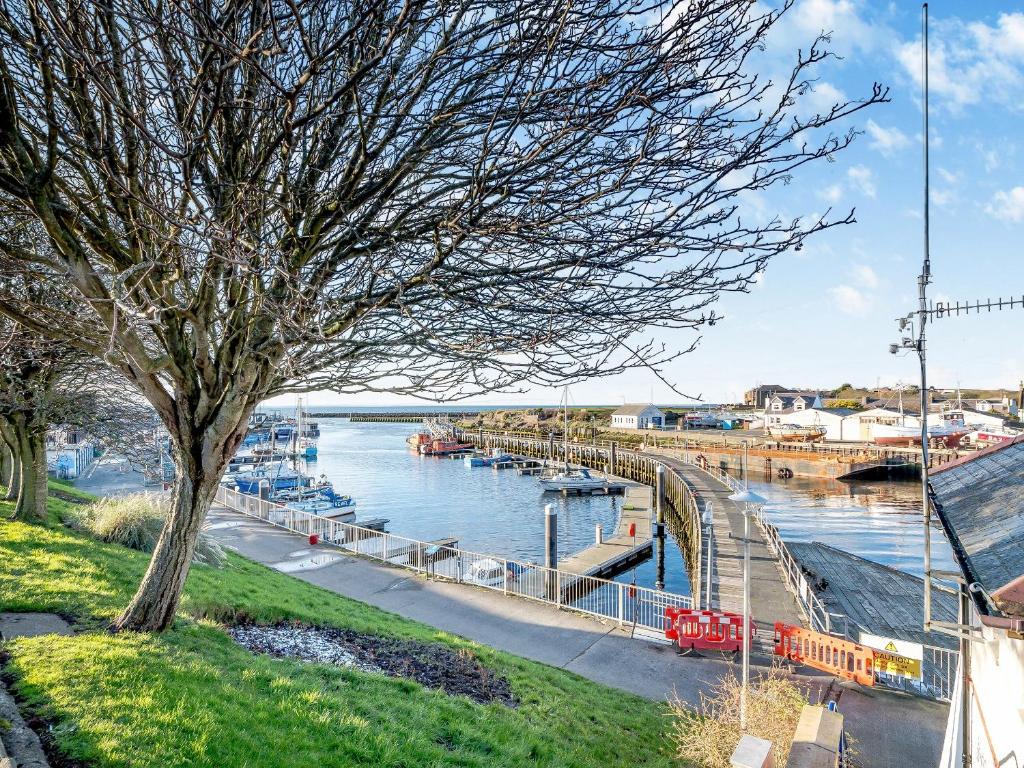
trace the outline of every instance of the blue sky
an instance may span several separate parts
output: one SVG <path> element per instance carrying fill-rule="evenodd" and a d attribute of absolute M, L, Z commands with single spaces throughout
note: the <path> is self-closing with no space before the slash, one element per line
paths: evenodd
<path fill-rule="evenodd" d="M 747 197 L 750 214 L 765 216 L 856 209 L 857 224 L 822 233 L 801 251 L 774 259 L 751 294 L 725 297 L 718 307 L 727 319 L 704 331 L 700 348 L 667 367 L 664 375 L 681 390 L 714 402 L 733 401 L 757 382 L 826 389 L 848 381 L 860 386 L 917 380 L 916 356 L 891 356 L 886 347 L 898 338 L 894 318 L 914 308 L 922 245 L 920 54 L 920 5 L 848 0 L 799 0 L 776 31 L 759 66 L 767 76 L 782 74 L 800 46 L 806 47 L 819 31 L 832 31 L 832 49 L 843 57 L 820 68 L 813 98 L 825 102 L 868 94 L 875 80 L 889 87 L 892 102 L 855 115 L 854 125 L 865 133 L 834 162 L 811 169 L 789 185 Z M 1024 139 L 1020 127 L 1024 104 L 1024 8 L 999 2 L 968 3 L 946 0 L 930 3 L 932 224 L 933 297 L 937 300 L 1024 296 L 1024 262 L 1019 247 L 1024 230 Z M 930 379 L 935 386 L 1014 387 L 1024 375 L 1024 310 L 940 320 L 930 327 Z M 629 401 L 681 402 L 681 398 L 646 370 L 573 386 L 571 398 L 576 403 L 619 403 Z M 476 398 L 479 403 L 558 403 L 559 391 L 540 390 Z M 411 399 L 380 395 L 346 396 L 318 393 L 310 399 L 315 404 L 342 402 L 357 405 L 417 402 Z M 675 348 L 689 346 L 690 335 L 653 334 Z"/>

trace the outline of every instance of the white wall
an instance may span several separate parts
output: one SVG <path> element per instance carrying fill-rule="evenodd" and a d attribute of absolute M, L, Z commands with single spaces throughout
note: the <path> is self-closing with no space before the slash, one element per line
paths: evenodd
<path fill-rule="evenodd" d="M 844 417 L 831 413 L 814 409 L 808 409 L 784 414 L 766 414 L 769 424 L 795 424 L 803 426 L 819 425 L 826 428 L 825 440 L 853 440 L 858 439 L 856 422 L 851 421 L 852 417 Z"/>
<path fill-rule="evenodd" d="M 1016 768 L 1024 765 L 1024 654 L 1024 640 L 1010 638 L 1005 631 L 982 626 L 982 639 L 971 643 L 971 709 L 970 732 L 972 768 Z M 947 738 L 939 768 L 961 768 L 961 742 L 959 692 L 958 686 L 950 709 Z"/>

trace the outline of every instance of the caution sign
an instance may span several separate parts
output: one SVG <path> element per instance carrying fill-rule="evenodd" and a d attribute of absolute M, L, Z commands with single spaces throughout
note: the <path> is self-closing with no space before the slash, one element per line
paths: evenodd
<path fill-rule="evenodd" d="M 861 632 L 860 643 L 873 649 L 875 669 L 878 673 L 918 680 L 922 679 L 923 645 L 916 643 Z"/>

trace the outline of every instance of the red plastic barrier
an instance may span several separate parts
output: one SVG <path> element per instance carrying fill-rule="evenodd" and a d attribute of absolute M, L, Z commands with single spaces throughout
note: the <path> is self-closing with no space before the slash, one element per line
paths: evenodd
<path fill-rule="evenodd" d="M 801 627 L 776 622 L 774 626 L 775 655 L 828 672 L 845 679 L 853 680 L 865 686 L 874 686 L 874 650 L 858 644 Z"/>
<path fill-rule="evenodd" d="M 668 639 L 675 640 L 680 649 L 714 650 L 739 652 L 743 645 L 743 615 L 728 612 L 669 607 L 665 609 L 666 625 L 665 634 Z M 756 624 L 751 618 L 750 623 L 751 638 L 756 632 Z"/>

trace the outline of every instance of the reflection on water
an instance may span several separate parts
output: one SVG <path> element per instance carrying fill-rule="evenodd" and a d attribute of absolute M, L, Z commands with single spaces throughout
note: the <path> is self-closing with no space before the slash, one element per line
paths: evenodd
<path fill-rule="evenodd" d="M 620 497 L 567 497 L 542 493 L 536 478 L 519 476 L 515 471 L 467 467 L 459 460 L 418 456 L 406 447 L 405 438 L 417 428 L 414 424 L 352 423 L 345 419 L 320 419 L 319 460 L 308 467 L 311 474 L 326 474 L 340 492 L 353 495 L 357 502 L 358 521 L 381 517 L 390 519 L 389 531 L 421 540 L 456 537 L 464 549 L 534 562 L 543 560 L 544 504 L 554 504 L 558 512 L 559 553 L 562 558 L 593 543 L 597 522 L 610 534 L 618 521 Z M 769 499 L 767 512 L 788 540 L 819 540 L 861 556 L 921 574 L 921 539 L 918 486 L 911 483 L 845 483 L 797 478 L 750 485 Z M 663 551 L 665 590 L 685 594 L 689 592 L 683 556 L 670 536 Z M 657 556 L 616 579 L 653 588 L 659 575 Z M 932 535 L 938 567 L 952 567 L 952 561 L 939 528 Z"/>
<path fill-rule="evenodd" d="M 923 573 L 923 530 L 921 518 L 921 486 L 913 482 L 885 482 L 851 483 L 822 479 L 793 478 L 769 483 L 751 482 L 750 486 L 767 499 L 766 513 L 787 541 L 819 541 L 869 559 L 919 575 Z M 952 555 L 940 526 L 933 521 L 932 536 L 933 561 L 936 568 L 954 569 Z"/>

